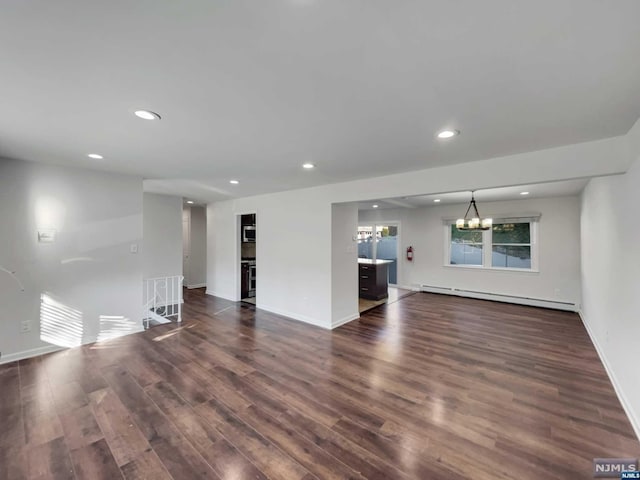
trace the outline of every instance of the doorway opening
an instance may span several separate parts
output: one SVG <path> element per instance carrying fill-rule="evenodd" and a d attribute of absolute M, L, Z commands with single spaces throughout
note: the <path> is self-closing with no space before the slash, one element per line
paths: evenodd
<path fill-rule="evenodd" d="M 388 283 L 392 286 L 396 286 L 398 282 L 399 235 L 399 223 L 393 223 L 387 222 L 382 224 L 366 224 L 358 226 L 358 258 L 376 260 L 387 260 L 391 262 L 388 265 Z"/>
<path fill-rule="evenodd" d="M 254 213 L 240 215 L 240 230 L 239 234 L 240 244 L 240 297 L 241 301 L 255 305 L 257 292 L 257 266 L 256 255 L 257 241 L 256 214 Z"/>
<path fill-rule="evenodd" d="M 193 205 L 185 205 L 183 209 L 182 224 L 183 250 L 183 267 L 184 287 L 189 290 L 196 289 L 203 289 L 203 294 L 206 286 L 207 268 L 206 256 L 207 254 L 207 214 L 205 206 Z"/>

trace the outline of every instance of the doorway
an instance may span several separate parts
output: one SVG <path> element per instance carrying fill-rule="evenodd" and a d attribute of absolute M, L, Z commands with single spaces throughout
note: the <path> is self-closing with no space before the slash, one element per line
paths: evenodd
<path fill-rule="evenodd" d="M 184 286 L 188 289 L 206 288 L 206 281 L 207 273 L 206 266 L 207 232 L 206 209 L 204 206 L 192 205 L 186 205 L 183 209 L 182 227 L 183 245 L 183 268 Z"/>
<path fill-rule="evenodd" d="M 239 246 L 240 254 L 240 297 L 241 301 L 255 305 L 257 292 L 257 271 L 256 252 L 257 244 L 256 213 L 244 214 L 240 216 Z"/>
<path fill-rule="evenodd" d="M 388 260 L 392 262 L 388 266 L 388 280 L 390 285 L 396 286 L 398 282 L 399 234 L 399 222 L 386 222 L 378 224 L 364 224 L 359 226 L 357 238 L 358 244 L 358 257 L 362 258 L 375 260 L 379 259 L 384 260 Z"/>

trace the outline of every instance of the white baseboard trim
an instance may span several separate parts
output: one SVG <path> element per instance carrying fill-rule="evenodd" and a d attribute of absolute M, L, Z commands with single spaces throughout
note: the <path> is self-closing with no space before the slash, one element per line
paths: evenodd
<path fill-rule="evenodd" d="M 261 304 L 256 303 L 256 308 L 261 310 L 288 318 L 297 321 L 313 325 L 325 329 L 331 329 L 336 327 L 330 327 L 326 324 L 315 318 L 297 314 L 286 310 L 284 310 L 260 303 Z M 239 302 L 240 300 L 210 290 L 206 290 L 206 295 L 210 295 L 234 302 Z"/>
<path fill-rule="evenodd" d="M 255 306 L 262 310 L 282 316 L 287 317 L 294 320 L 313 325 L 325 329 L 332 329 L 328 325 L 315 318 L 310 317 L 293 313 L 288 311 L 266 305 L 261 304 Z"/>
<path fill-rule="evenodd" d="M 186 288 L 189 289 L 193 289 L 206 287 L 206 283 L 202 283 L 200 284 L 186 285 Z"/>
<path fill-rule="evenodd" d="M 33 349 L 17 352 L 12 354 L 4 355 L 0 358 L 0 365 L 3 364 L 25 359 L 58 351 L 66 349 L 67 348 L 54 345 L 49 345 L 40 347 Z"/>
<path fill-rule="evenodd" d="M 416 284 L 412 285 L 393 285 L 393 287 L 406 290 L 418 292 L 421 291 L 421 287 L 419 284 Z"/>
<path fill-rule="evenodd" d="M 221 293 L 206 289 L 205 294 L 208 295 L 217 297 L 234 302 L 239 301 L 239 299 L 234 298 Z"/>
<path fill-rule="evenodd" d="M 639 441 L 640 441 L 640 422 L 638 417 L 633 410 L 630 403 L 627 399 L 605 355 L 587 321 L 582 310 L 578 310 L 578 313 L 583 324 L 592 342 L 610 380 L 614 388 L 614 390 L 625 412 Z"/>
<path fill-rule="evenodd" d="M 524 305 L 562 310 L 576 312 L 578 311 L 578 306 L 574 303 L 567 301 L 560 301 L 532 298 L 513 295 L 499 294 L 488 292 L 484 292 L 428 285 L 422 284 L 420 290 L 426 292 L 444 294 L 472 298 Z"/>
<path fill-rule="evenodd" d="M 358 313 L 354 313 L 356 314 L 351 314 L 344 317 L 343 318 L 333 322 L 332 323 L 331 329 L 334 329 L 352 321 L 360 318 L 360 314 Z"/>
<path fill-rule="evenodd" d="M 10 354 L 4 355 L 0 358 L 0 365 L 3 364 L 38 356 L 78 347 L 64 347 L 51 344 L 40 347 Z M 145 331 L 141 320 L 140 324 L 125 333 L 101 340 L 100 342 L 106 342 L 124 336 Z M 96 337 L 89 338 L 85 338 L 79 346 L 97 343 L 99 339 Z"/>

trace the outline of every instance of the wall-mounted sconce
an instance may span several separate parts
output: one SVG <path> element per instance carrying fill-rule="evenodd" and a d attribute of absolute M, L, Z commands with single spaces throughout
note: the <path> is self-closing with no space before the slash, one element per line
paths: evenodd
<path fill-rule="evenodd" d="M 56 229 L 42 229 L 38 230 L 38 242 L 41 243 L 51 243 L 55 242 L 56 233 Z"/>

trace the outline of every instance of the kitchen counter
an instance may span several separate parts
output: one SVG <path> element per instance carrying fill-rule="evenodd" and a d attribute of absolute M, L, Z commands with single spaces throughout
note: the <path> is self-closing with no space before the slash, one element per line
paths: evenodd
<path fill-rule="evenodd" d="M 358 259 L 359 281 L 359 296 L 371 300 L 380 300 L 388 296 L 388 265 L 394 262 L 390 260 L 386 260 Z"/>
<path fill-rule="evenodd" d="M 395 261 L 391 260 L 377 259 L 376 260 L 359 258 L 358 260 L 358 264 L 365 265 L 383 265 L 392 263 Z"/>

